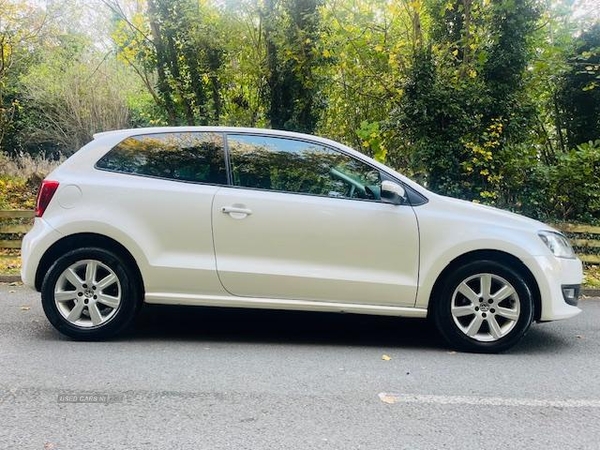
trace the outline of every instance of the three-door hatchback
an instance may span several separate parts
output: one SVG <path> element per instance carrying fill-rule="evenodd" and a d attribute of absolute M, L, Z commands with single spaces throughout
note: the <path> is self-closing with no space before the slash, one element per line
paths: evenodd
<path fill-rule="evenodd" d="M 101 133 L 49 175 L 40 186 L 34 227 L 22 240 L 22 281 L 40 291 L 46 317 L 61 333 L 77 339 L 102 339 L 114 336 L 130 324 L 142 302 L 168 304 L 320 311 L 431 318 L 447 341 L 458 349 L 491 353 L 507 349 L 523 337 L 532 322 L 565 319 L 581 312 L 577 305 L 583 269 L 566 238 L 548 225 L 507 212 L 434 194 L 387 167 L 339 143 L 309 135 L 271 130 L 215 127 L 180 127 L 123 130 Z"/>

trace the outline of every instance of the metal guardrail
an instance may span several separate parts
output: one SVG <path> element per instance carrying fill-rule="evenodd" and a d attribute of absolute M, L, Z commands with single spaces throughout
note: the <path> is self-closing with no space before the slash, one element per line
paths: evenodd
<path fill-rule="evenodd" d="M 568 235 L 578 255 L 583 262 L 590 264 L 600 264 L 600 227 L 576 224 L 564 223 L 553 225 Z M 30 210 L 0 210 L 0 236 L 5 236 L 5 239 L 0 239 L 0 249 L 20 249 L 22 236 L 31 228 L 34 212 Z"/>

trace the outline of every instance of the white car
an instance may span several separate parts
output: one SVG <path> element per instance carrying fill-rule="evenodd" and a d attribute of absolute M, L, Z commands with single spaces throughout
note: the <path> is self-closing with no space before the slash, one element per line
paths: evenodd
<path fill-rule="evenodd" d="M 34 227 L 24 238 L 22 248 L 22 280 L 40 292 L 46 317 L 61 333 L 76 339 L 108 339 L 129 325 L 142 303 L 324 311 L 422 318 L 430 317 L 451 346 L 465 351 L 496 352 L 508 349 L 523 337 L 533 321 L 551 321 L 576 316 L 583 267 L 564 236 L 547 225 L 508 212 L 434 194 L 391 169 L 339 143 L 309 135 L 272 130 L 217 127 L 167 127 L 102 132 L 50 174 L 40 186 Z"/>

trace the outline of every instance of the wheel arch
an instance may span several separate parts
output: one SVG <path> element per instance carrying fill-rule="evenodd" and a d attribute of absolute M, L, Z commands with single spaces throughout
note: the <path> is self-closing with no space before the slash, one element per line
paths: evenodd
<path fill-rule="evenodd" d="M 126 264 L 131 268 L 138 284 L 139 291 L 143 298 L 145 284 L 138 263 L 131 253 L 121 244 L 112 238 L 100 234 L 92 233 L 80 233 L 67 236 L 57 241 L 45 252 L 38 265 L 35 277 L 35 286 L 36 290 L 40 291 L 45 274 L 47 273 L 54 261 L 64 254 L 74 249 L 85 247 L 97 247 L 114 253 L 121 257 Z"/>
<path fill-rule="evenodd" d="M 500 263 L 515 271 L 522 276 L 530 289 L 533 299 L 534 315 L 533 320 L 538 321 L 541 316 L 541 296 L 538 284 L 533 274 L 525 264 L 518 258 L 511 254 L 497 250 L 476 250 L 464 254 L 454 259 L 444 268 L 437 278 L 431 291 L 429 302 L 428 315 L 429 317 L 436 306 L 440 291 L 443 284 L 448 275 L 461 266 L 470 263 L 480 260 L 487 260 Z"/>

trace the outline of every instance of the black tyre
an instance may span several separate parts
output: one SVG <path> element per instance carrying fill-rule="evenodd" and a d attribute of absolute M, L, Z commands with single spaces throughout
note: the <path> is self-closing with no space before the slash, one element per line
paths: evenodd
<path fill-rule="evenodd" d="M 515 345 L 527 333 L 533 318 L 533 301 L 531 291 L 521 275 L 504 265 L 494 261 L 484 260 L 466 264 L 447 276 L 437 293 L 437 298 L 433 300 L 433 318 L 441 334 L 451 346 L 461 351 L 495 353 L 504 351 Z"/>
<path fill-rule="evenodd" d="M 50 268 L 43 281 L 41 292 L 43 309 L 48 319 L 59 332 L 77 340 L 102 340 L 115 336 L 130 324 L 139 309 L 141 298 L 137 280 L 132 271 L 119 256 L 101 248 L 81 248 L 69 252 L 57 260 Z"/>

